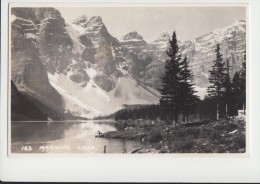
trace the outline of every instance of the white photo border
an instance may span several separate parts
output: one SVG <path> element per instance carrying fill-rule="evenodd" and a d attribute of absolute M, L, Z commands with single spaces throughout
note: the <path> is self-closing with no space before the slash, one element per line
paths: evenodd
<path fill-rule="evenodd" d="M 0 180 L 5 181 L 33 181 L 96 182 L 260 182 L 260 119 L 258 115 L 260 104 L 260 87 L 258 79 L 260 79 L 260 51 L 260 1 L 256 0 L 170 0 L 153 0 L 129 1 L 124 0 L 104 1 L 94 1 L 79 0 L 75 2 L 71 0 L 57 0 L 53 1 L 49 0 L 41 1 L 43 0 L 2 0 L 1 3 L 1 101 L 0 148 Z M 150 155 L 146 157 L 114 155 L 109 156 L 91 155 L 84 156 L 76 155 L 71 157 L 59 155 L 54 157 L 49 155 L 39 156 L 28 156 L 8 157 L 8 110 L 7 106 L 8 102 L 8 96 L 7 91 L 9 82 L 8 79 L 8 33 L 8 7 L 9 3 L 59 3 L 64 2 L 68 3 L 141 3 L 145 4 L 149 3 L 162 4 L 172 3 L 183 4 L 248 4 L 249 6 L 249 34 L 249 56 L 249 67 L 247 67 L 247 75 L 250 81 L 247 80 L 247 88 L 250 88 L 248 96 L 250 111 L 250 157 L 212 157 L 208 156 L 190 157 L 162 156 Z"/>

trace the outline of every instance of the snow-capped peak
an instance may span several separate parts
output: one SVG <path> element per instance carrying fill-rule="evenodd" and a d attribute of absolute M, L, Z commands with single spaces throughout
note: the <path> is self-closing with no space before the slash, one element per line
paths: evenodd
<path fill-rule="evenodd" d="M 237 21 L 230 25 L 226 27 L 214 30 L 213 33 L 219 33 L 234 31 L 234 30 L 238 32 L 242 30 L 243 31 L 245 30 L 246 22 L 242 20 L 238 20 L 240 21 Z"/>
<path fill-rule="evenodd" d="M 102 24 L 103 22 L 102 23 L 102 18 L 99 16 L 92 16 L 89 20 L 89 24 L 92 24 L 90 25 L 95 24 Z"/>
<path fill-rule="evenodd" d="M 242 24 L 246 24 L 246 21 L 244 20 L 239 20 L 235 21 L 232 25 L 237 25 L 237 24 L 241 25 Z"/>
<path fill-rule="evenodd" d="M 73 24 L 80 27 L 85 28 L 95 26 L 96 28 L 96 26 L 100 27 L 104 26 L 103 21 L 102 23 L 102 18 L 99 16 L 93 16 L 89 18 L 85 15 L 82 15 L 82 16 L 78 18 L 73 21 L 72 20 L 72 24 Z"/>
<path fill-rule="evenodd" d="M 162 32 L 164 33 L 161 33 L 157 39 L 152 42 L 152 45 L 154 43 L 155 44 L 159 42 L 163 42 L 168 43 L 169 39 L 170 39 L 170 35 L 166 32 Z"/>
<path fill-rule="evenodd" d="M 121 38 L 121 41 L 144 41 L 142 36 L 141 35 L 136 32 L 138 31 L 133 31 L 131 32 L 130 32 Z"/>
<path fill-rule="evenodd" d="M 85 14 L 81 16 L 72 21 L 72 23 L 78 25 L 82 23 L 84 23 L 88 21 L 88 18 Z"/>

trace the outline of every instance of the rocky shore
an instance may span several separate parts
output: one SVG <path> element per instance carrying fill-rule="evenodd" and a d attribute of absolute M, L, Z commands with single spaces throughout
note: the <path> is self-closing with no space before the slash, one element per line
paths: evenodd
<path fill-rule="evenodd" d="M 140 150 L 139 153 L 145 153 L 149 152 L 158 153 L 244 153 L 246 145 L 245 132 L 245 121 L 241 119 L 226 119 L 228 120 L 213 121 L 209 121 L 194 123 L 183 124 L 175 126 L 171 123 L 167 123 L 163 121 L 139 120 L 120 121 L 116 123 L 118 130 L 104 133 L 104 138 L 119 139 L 139 140 L 150 145 L 153 148 L 149 150 Z"/>

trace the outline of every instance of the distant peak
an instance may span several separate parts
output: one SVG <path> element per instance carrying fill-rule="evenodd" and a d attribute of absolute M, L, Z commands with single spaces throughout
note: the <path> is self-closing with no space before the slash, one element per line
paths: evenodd
<path fill-rule="evenodd" d="M 88 20 L 87 16 L 84 14 L 81 16 L 80 16 L 71 22 L 74 24 L 78 24 L 87 22 Z"/>
<path fill-rule="evenodd" d="M 160 38 L 165 37 L 163 38 L 168 38 L 169 40 L 170 36 L 167 32 L 164 32 L 160 34 L 159 37 Z"/>
<path fill-rule="evenodd" d="M 247 21 L 243 20 L 239 20 L 236 22 L 240 22 L 245 23 Z"/>
<path fill-rule="evenodd" d="M 154 43 L 162 41 L 164 42 L 168 42 L 171 37 L 170 36 L 167 32 L 164 32 L 160 34 L 153 42 Z"/>
<path fill-rule="evenodd" d="M 246 21 L 244 20 L 238 20 L 236 21 L 232 24 L 230 25 L 237 25 L 246 24 Z"/>
<path fill-rule="evenodd" d="M 73 24 L 82 25 L 87 26 L 95 24 L 102 24 L 103 22 L 102 23 L 102 18 L 99 16 L 93 16 L 89 18 L 84 14 L 83 15 L 79 17 L 73 21 L 72 22 Z"/>
<path fill-rule="evenodd" d="M 89 20 L 89 22 L 96 23 L 97 23 L 101 24 L 102 22 L 102 18 L 99 16 L 92 16 Z"/>
<path fill-rule="evenodd" d="M 139 33 L 138 35 L 137 31 L 134 31 L 130 32 L 124 36 L 123 36 L 121 40 L 131 40 L 132 39 L 143 40 L 143 38 Z"/>
<path fill-rule="evenodd" d="M 84 14 L 81 16 L 79 17 L 86 18 L 87 18 L 86 14 Z"/>

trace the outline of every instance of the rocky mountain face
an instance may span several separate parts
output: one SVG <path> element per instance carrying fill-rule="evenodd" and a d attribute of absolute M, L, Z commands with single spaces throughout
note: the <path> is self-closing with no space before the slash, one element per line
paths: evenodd
<path fill-rule="evenodd" d="M 165 51 L 166 51 L 169 45 L 169 41 L 171 38 L 171 36 L 166 32 L 164 32 L 160 34 L 158 38 L 151 43 L 150 44 L 150 49 L 153 54 L 154 54 L 153 57 L 154 58 L 157 60 L 163 60 L 167 59 L 167 56 Z"/>
<path fill-rule="evenodd" d="M 147 65 L 151 62 L 151 58 L 148 58 L 149 54 L 148 54 L 146 49 L 148 45 L 143 39 L 137 32 L 132 32 L 124 36 L 120 41 L 116 37 L 111 36 L 102 20 L 102 18 L 98 16 L 90 17 L 90 18 L 84 15 L 75 20 L 69 25 L 67 29 L 71 37 L 75 38 L 77 43 L 74 42 L 74 45 L 82 45 L 81 49 L 77 51 L 81 54 L 82 59 L 92 64 L 91 66 L 98 71 L 94 78 L 94 82 L 100 87 L 108 92 L 112 90 L 115 86 L 117 82 L 117 79 L 123 76 L 130 76 L 136 79 L 141 77 Z"/>
<path fill-rule="evenodd" d="M 30 8 L 12 8 L 11 37 L 11 77 L 20 92 L 32 95 L 32 99 L 37 99 L 43 104 L 47 106 L 51 109 L 52 113 L 47 114 L 51 117 L 58 119 L 62 118 L 64 112 L 63 107 L 63 103 L 62 98 L 58 92 L 52 87 L 49 81 L 46 68 L 42 62 L 38 43 L 39 31 L 38 24 L 41 17 L 36 14 L 40 12 Z"/>
<path fill-rule="evenodd" d="M 20 93 L 12 80 L 11 82 L 11 120 L 15 121 L 28 120 L 47 120 L 48 116 L 48 114 L 43 112 L 34 102 L 33 99 L 30 99 L 30 96 Z"/>
<path fill-rule="evenodd" d="M 161 87 L 161 77 L 164 73 L 165 72 L 164 67 L 164 63 L 167 58 L 168 60 L 168 57 L 166 53 L 166 49 L 167 50 L 169 45 L 169 41 L 171 37 L 168 33 L 164 32 L 163 32 L 152 42 L 148 45 L 148 49 L 151 57 L 152 58 L 152 62 L 146 67 L 146 72 L 142 80 L 148 85 L 151 86 L 156 89 L 160 89 Z"/>
<path fill-rule="evenodd" d="M 124 105 L 158 103 L 160 95 L 157 89 L 160 88 L 160 78 L 164 72 L 164 63 L 167 58 L 166 50 L 171 36 L 167 33 L 161 33 L 155 41 L 148 43 L 135 31 L 128 33 L 119 40 L 111 35 L 107 29 L 101 17 L 97 16 L 92 17 L 82 16 L 69 23 L 65 21 L 57 10 L 53 8 L 12 8 L 12 74 L 12 79 L 20 92 L 23 92 L 39 100 L 44 104 L 61 113 L 69 113 L 78 116 L 91 117 L 113 113 Z M 196 85 L 202 88 L 208 85 L 208 71 L 213 63 L 215 46 L 217 42 L 221 43 L 224 58 L 230 60 L 232 65 L 232 71 L 236 71 L 241 64 L 245 47 L 245 22 L 241 21 L 222 29 L 216 30 L 193 41 L 179 42 L 182 53 L 187 55 L 194 77 Z"/>
<path fill-rule="evenodd" d="M 216 44 L 220 43 L 221 50 L 223 55 L 223 61 L 229 60 L 231 64 L 231 73 L 232 75 L 241 68 L 241 65 L 244 59 L 244 55 L 246 50 L 246 21 L 240 20 L 224 28 L 218 29 L 211 32 L 207 34 L 197 38 L 193 41 L 185 41 L 183 42 L 179 41 L 180 50 L 182 54 L 187 56 L 189 63 L 190 68 L 194 75 L 194 81 L 197 87 L 205 89 L 209 83 L 208 81 L 209 71 L 215 59 L 215 52 Z M 164 72 L 164 62 L 168 57 L 166 53 L 167 48 L 169 45 L 169 39 L 171 38 L 169 34 L 164 32 L 157 39 L 150 43 L 146 45 L 146 48 L 140 47 L 138 41 L 134 44 L 130 45 L 130 48 L 137 48 L 145 52 L 152 58 L 152 62 L 146 66 L 145 70 L 145 75 L 139 79 L 143 81 L 148 85 L 154 88 L 160 88 L 160 78 Z M 133 51 L 138 54 L 134 49 Z"/>
<path fill-rule="evenodd" d="M 82 16 L 70 23 L 65 22 L 58 11 L 53 8 L 36 8 L 22 9 L 12 9 L 12 78 L 19 90 L 41 100 L 51 108 L 58 109 L 63 113 L 69 113 L 78 116 L 91 117 L 99 115 L 112 113 L 121 108 L 123 104 L 131 104 L 136 103 L 141 104 L 158 103 L 159 95 L 156 91 L 137 82 L 130 73 L 133 71 L 132 62 L 137 56 L 121 45 L 117 39 L 110 35 L 106 27 L 102 21 L 101 17 L 90 17 Z"/>
<path fill-rule="evenodd" d="M 66 100 L 68 105 L 73 97 L 74 107 L 76 106 L 87 110 L 88 117 L 102 113 L 108 114 L 120 109 L 124 103 L 157 103 L 159 99 L 157 92 L 150 92 L 155 90 L 143 87 L 136 82 L 131 74 L 133 70 L 133 60 L 138 57 L 130 51 L 124 46 L 115 37 L 111 36 L 102 20 L 100 16 L 88 17 L 84 15 L 71 22 L 73 23 L 68 23 L 65 28 L 70 37 L 73 41 L 73 48 L 80 56 L 78 60 L 83 60 L 85 64 L 80 67 L 86 72 L 89 77 L 88 83 L 80 88 L 74 84 L 69 87 L 64 85 L 61 81 L 68 80 L 63 76 L 54 77 L 50 76 L 50 79 L 55 86 L 63 86 L 62 89 L 70 92 L 69 93 L 70 97 L 67 96 L 68 100 Z M 127 84 L 134 87 L 128 91 L 128 86 L 124 86 Z M 61 94 L 65 92 L 57 88 Z M 77 99 L 80 99 L 82 103 L 78 103 Z M 71 110 L 71 105 L 66 106 Z M 73 112 L 77 113 L 78 109 Z M 74 89 L 78 89 L 75 93 Z M 132 95 L 127 93 L 132 92 Z"/>
<path fill-rule="evenodd" d="M 194 74 L 195 83 L 199 86 L 202 87 L 208 86 L 208 79 L 209 71 L 215 59 L 215 54 L 216 44 L 220 43 L 221 52 L 223 56 L 223 61 L 229 60 L 231 67 L 231 74 L 233 74 L 240 69 L 241 65 L 244 60 L 244 56 L 246 49 L 246 21 L 240 20 L 224 28 L 218 29 L 211 32 L 195 39 L 195 41 L 187 41 L 180 44 L 181 49 L 183 54 L 187 56 L 190 62 L 190 67 Z"/>
<path fill-rule="evenodd" d="M 147 47 L 148 49 L 148 43 L 144 40 L 142 36 L 135 31 L 131 32 L 122 37 L 120 41 L 121 45 L 125 47 L 132 53 L 136 54 L 139 59 L 145 59 L 147 56 L 148 52 Z"/>
<path fill-rule="evenodd" d="M 107 92 L 111 91 L 114 87 L 116 82 L 115 80 L 120 74 L 116 67 L 116 63 L 114 58 L 115 54 L 114 51 L 119 47 L 118 40 L 110 35 L 106 27 L 102 21 L 101 17 L 98 16 L 89 18 L 84 15 L 73 21 L 70 29 L 75 29 L 76 31 L 75 36 L 78 43 L 83 45 L 82 50 L 77 50 L 81 55 L 82 59 L 89 63 L 94 68 L 98 70 L 97 74 L 94 78 L 95 83 Z"/>

